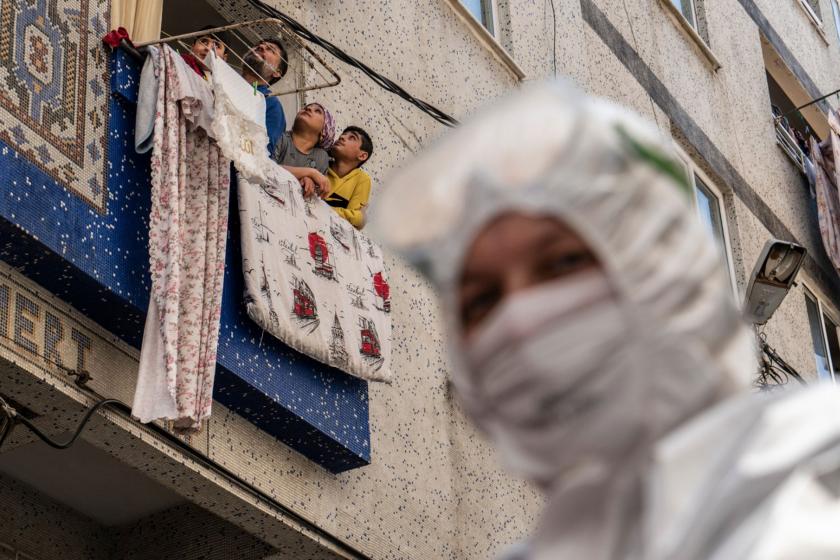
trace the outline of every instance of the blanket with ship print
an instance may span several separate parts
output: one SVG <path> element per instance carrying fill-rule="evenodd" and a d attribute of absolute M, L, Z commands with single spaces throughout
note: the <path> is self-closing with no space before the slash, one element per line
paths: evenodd
<path fill-rule="evenodd" d="M 315 359 L 363 379 L 390 382 L 391 327 L 390 310 L 390 291 L 379 246 L 349 224 L 320 199 L 304 200 L 298 180 L 278 166 L 280 172 L 274 184 L 259 185 L 239 175 L 238 192 L 247 313 L 260 327 L 289 346 Z"/>

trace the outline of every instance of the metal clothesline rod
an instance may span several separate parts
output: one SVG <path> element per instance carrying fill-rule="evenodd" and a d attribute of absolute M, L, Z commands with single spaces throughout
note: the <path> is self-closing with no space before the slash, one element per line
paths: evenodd
<path fill-rule="evenodd" d="M 833 95 L 840 93 L 840 89 L 838 89 L 820 97 L 812 100 L 807 103 L 800 106 L 776 118 L 777 121 L 782 119 L 805 108 L 824 100 Z"/>
<path fill-rule="evenodd" d="M 314 90 L 337 86 L 341 83 L 342 78 L 322 57 L 306 44 L 301 39 L 282 19 L 270 17 L 211 28 L 136 44 L 137 48 L 158 44 L 176 42 L 180 43 L 184 48 L 190 49 L 183 40 L 228 31 L 231 36 L 246 46 L 249 44 L 242 38 L 240 29 L 255 27 L 261 24 L 272 23 L 279 25 L 281 37 L 290 41 L 307 53 L 335 78 L 331 82 L 307 57 L 302 57 L 305 63 L 317 73 L 326 83 L 322 85 L 315 85 L 282 92 L 270 92 L 267 96 L 277 96 Z M 397 132 L 388 115 L 392 117 L 406 130 L 413 136 L 416 142 L 421 143 L 417 133 L 407 125 L 392 111 L 384 106 L 380 100 L 376 101 L 386 113 L 385 117 L 392 131 L 409 151 L 415 151 L 404 138 Z M 347 75 L 370 97 L 375 97 L 351 72 Z M 142 57 L 141 53 L 129 46 L 127 42 L 123 39 L 123 46 L 138 59 Z M 248 67 L 256 75 L 258 74 L 236 52 L 232 50 L 233 55 L 242 63 L 243 67 Z M 248 29 L 261 39 L 263 38 L 256 29 Z M 370 77 L 370 71 L 362 69 Z M 268 81 L 262 81 L 268 85 Z"/>
<path fill-rule="evenodd" d="M 300 89 L 295 91 L 305 91 L 315 89 L 319 89 L 327 87 L 333 87 L 339 85 L 341 82 L 341 76 L 331 68 L 322 57 L 321 57 L 307 45 L 302 43 L 295 36 L 295 39 L 301 47 L 305 50 L 323 67 L 335 78 L 331 81 L 328 81 L 326 85 L 318 88 L 311 86 Z M 326 79 L 311 62 L 307 61 L 310 67 L 314 69 L 322 78 Z M 282 95 L 283 93 L 272 94 L 269 95 Z"/>
<path fill-rule="evenodd" d="M 161 39 L 143 42 L 134 44 L 138 48 L 153 45 L 167 43 L 186 39 L 199 37 L 221 32 L 231 30 L 263 23 L 275 23 L 283 27 L 283 22 L 276 18 L 264 18 L 260 19 L 237 23 L 215 28 L 202 30 L 168 37 Z"/>
<path fill-rule="evenodd" d="M 226 44 L 231 53 L 239 62 L 242 68 L 247 68 L 252 74 L 260 79 L 264 85 L 270 87 L 271 84 L 265 79 L 261 77 L 257 71 L 249 64 L 234 50 L 229 48 L 233 45 Z M 175 42 L 187 51 L 189 51 L 191 47 L 184 41 L 184 37 L 181 35 L 175 36 L 166 34 L 166 38 L 171 38 L 171 42 Z M 245 41 L 236 30 L 231 30 L 229 35 L 235 38 L 247 48 L 249 48 L 249 43 Z M 288 60 L 286 56 L 282 56 L 282 59 L 288 64 Z M 206 33 L 213 34 L 213 30 L 205 30 Z M 261 36 L 259 40 L 263 40 Z M 161 33 L 166 33 L 162 31 Z"/>
<path fill-rule="evenodd" d="M 285 25 L 282 20 L 272 17 L 231 24 L 158 39 L 134 44 L 137 49 L 148 46 L 176 42 L 183 44 L 184 40 L 242 28 L 271 23 L 278 25 L 281 31 L 285 31 Z M 303 49 L 332 75 L 333 80 L 321 85 L 310 86 L 293 90 L 268 94 L 270 96 L 276 96 L 337 86 L 341 83 L 341 77 L 326 61 L 307 45 L 301 42 L 292 33 L 283 33 L 296 42 L 298 47 Z M 255 75 L 259 77 L 257 72 L 241 58 L 236 55 L 241 61 Z M 315 70 L 322 78 L 327 79 L 317 69 Z M 271 86 L 265 79 L 260 78 L 266 85 Z M 305 62 L 314 69 L 314 65 L 309 61 Z M 237 39 L 243 39 L 234 33 Z M 262 39 L 261 34 L 256 34 Z"/>

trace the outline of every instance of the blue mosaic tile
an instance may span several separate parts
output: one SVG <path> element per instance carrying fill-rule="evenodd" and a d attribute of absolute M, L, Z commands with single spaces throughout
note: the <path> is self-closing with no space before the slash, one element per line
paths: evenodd
<path fill-rule="evenodd" d="M 11 1 L 0 2 L 0 99 L 0 139 L 50 176 L 66 190 L 73 192 L 99 213 L 105 213 L 108 193 L 100 187 L 98 194 L 88 190 L 89 177 L 99 177 L 99 186 L 104 185 L 105 166 L 102 157 L 98 163 L 91 160 L 85 149 L 85 140 L 98 142 L 101 152 L 105 150 L 107 127 L 107 96 L 101 95 L 107 74 L 107 62 L 96 35 L 90 32 L 91 28 L 99 27 L 107 16 L 108 3 L 89 0 L 43 0 Z M 98 82 L 98 95 L 90 86 Z M 45 148 L 50 154 L 48 158 L 41 157 Z"/>

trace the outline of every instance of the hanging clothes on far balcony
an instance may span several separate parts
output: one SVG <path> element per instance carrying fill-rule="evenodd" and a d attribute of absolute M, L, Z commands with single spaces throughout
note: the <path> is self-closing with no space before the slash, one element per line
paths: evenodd
<path fill-rule="evenodd" d="M 814 167 L 815 177 L 815 189 L 818 212 L 818 222 L 823 244 L 835 270 L 840 271 L 840 195 L 838 191 L 839 179 L 837 165 L 840 160 L 840 118 L 835 110 L 831 110 L 828 118 L 829 128 L 828 138 L 820 145 L 814 137 L 810 137 L 810 149 Z"/>
<path fill-rule="evenodd" d="M 152 288 L 141 353 L 137 387 L 132 411 L 143 423 L 158 419 L 173 420 L 176 431 L 194 432 L 210 414 L 215 370 L 224 267 L 230 175 L 230 161 L 222 155 L 216 142 L 209 136 L 208 99 L 212 99 L 209 88 L 169 46 L 163 46 L 158 53 L 157 66 L 158 73 L 151 171 L 151 199 L 149 246 Z M 141 97 L 151 92 L 141 91 Z"/>

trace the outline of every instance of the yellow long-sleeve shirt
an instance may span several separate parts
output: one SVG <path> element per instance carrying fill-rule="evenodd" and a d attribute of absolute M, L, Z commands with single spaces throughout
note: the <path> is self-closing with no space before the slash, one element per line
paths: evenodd
<path fill-rule="evenodd" d="M 369 175 L 359 167 L 340 178 L 331 167 L 326 173 L 331 187 L 330 193 L 324 199 L 333 209 L 337 213 L 359 230 L 363 227 L 365 220 L 364 210 L 368 203 L 371 189 L 371 180 Z"/>

